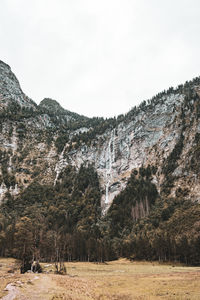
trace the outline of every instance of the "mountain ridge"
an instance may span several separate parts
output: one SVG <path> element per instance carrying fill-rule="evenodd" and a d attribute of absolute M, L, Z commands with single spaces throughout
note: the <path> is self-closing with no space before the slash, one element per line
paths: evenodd
<path fill-rule="evenodd" d="M 102 197 L 102 204 L 103 210 L 107 209 L 116 195 L 125 188 L 127 181 L 132 169 L 154 163 L 159 165 L 158 156 L 165 160 L 176 144 L 182 131 L 182 127 L 190 126 L 187 114 L 192 115 L 196 107 L 195 101 L 199 101 L 198 95 L 200 83 L 200 78 L 196 78 L 192 81 L 179 86 L 175 89 L 172 88 L 157 95 L 150 100 L 142 102 L 139 106 L 132 109 L 125 115 L 120 115 L 116 118 L 112 118 L 104 120 L 103 118 L 88 118 L 68 111 L 61 107 L 57 101 L 47 98 L 42 100 L 39 105 L 35 104 L 27 97 L 23 93 L 20 86 L 16 87 L 18 82 L 15 75 L 12 75 L 11 68 L 7 65 L 1 62 L 3 69 L 1 72 L 1 79 L 3 76 L 7 91 L 9 91 L 9 83 L 11 86 L 11 90 L 10 95 L 14 97 L 8 100 L 9 104 L 14 100 L 20 105 L 17 115 L 14 107 L 14 116 L 19 119 L 6 123 L 9 128 L 13 125 L 15 134 L 12 139 L 19 140 L 19 137 L 34 136 L 36 144 L 32 143 L 33 147 L 38 143 L 38 149 L 35 154 L 43 148 L 46 155 L 51 161 L 51 156 L 58 159 L 56 163 L 52 161 L 53 165 L 47 178 L 43 178 L 44 182 L 48 180 L 55 183 L 61 172 L 69 163 L 78 168 L 83 164 L 93 163 L 100 177 L 101 186 L 104 190 Z M 163 183 L 163 177 L 161 166 L 159 166 L 161 175 L 154 177 L 158 190 Z M 199 133 L 200 126 L 197 119 L 195 130 Z M 41 133 L 41 129 L 44 141 L 39 143 L 38 138 Z M 20 96 L 23 101 L 19 102 L 19 98 L 17 98 L 16 91 L 20 91 Z M 187 118 L 187 124 L 183 124 L 183 114 L 186 114 L 184 122 Z M 1 81 L 0 91 L 2 96 L 3 89 Z M 155 145 L 159 146 L 159 151 L 155 149 Z M 8 113 L 5 118 L 10 118 Z M 15 94 L 12 94 L 13 89 L 13 85 Z M 180 169 L 173 171 L 181 172 Z M 14 84 L 10 84 L 13 79 Z M 166 153 L 161 154 L 162 150 Z M 40 157 L 41 153 L 36 154 Z M 190 111 L 192 106 L 193 112 Z M 189 130 L 186 128 L 185 133 Z M 22 148 L 26 148 L 22 144 Z"/>
<path fill-rule="evenodd" d="M 132 259 L 169 260 L 195 264 L 200 262 L 199 252 L 200 182 L 200 77 L 175 88 L 171 88 L 131 109 L 126 115 L 120 115 L 116 118 L 88 118 L 63 109 L 56 100 L 46 99 L 39 105 L 34 104 L 22 91 L 16 78 L 7 65 L 0 63 L 0 142 L 0 251 L 2 256 L 14 256 L 29 264 L 33 257 L 47 261 L 57 261 L 58 257 L 64 260 L 82 260 L 103 261 L 124 256 Z"/>

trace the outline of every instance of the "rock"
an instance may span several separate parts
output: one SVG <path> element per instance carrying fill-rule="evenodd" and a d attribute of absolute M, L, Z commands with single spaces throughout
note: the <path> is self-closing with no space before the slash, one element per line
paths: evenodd
<path fill-rule="evenodd" d="M 136 109 L 134 113 L 130 111 L 127 116 L 109 126 L 100 134 L 95 133 L 88 144 L 84 140 L 82 134 L 90 134 L 93 129 L 91 125 L 87 125 L 88 118 L 76 114 L 63 109 L 57 101 L 47 98 L 42 101 L 38 106 L 23 93 L 16 77 L 12 72 L 9 66 L 0 61 L 0 112 L 8 110 L 11 115 L 16 113 L 19 108 L 26 112 L 26 118 L 16 119 L 4 117 L 0 129 L 0 149 L 4 155 L 3 159 L 8 161 L 7 166 L 7 172 L 14 175 L 15 179 L 9 188 L 1 179 L 0 186 L 0 203 L 6 197 L 7 191 L 15 197 L 36 179 L 43 184 L 49 184 L 56 185 L 63 170 L 70 164 L 78 169 L 83 164 L 93 164 L 99 176 L 102 192 L 103 190 L 101 202 L 103 213 L 107 210 L 115 197 L 124 189 L 133 169 L 138 169 L 149 165 L 157 167 L 158 171 L 152 179 L 159 191 L 165 179 L 163 172 L 163 166 L 172 152 L 178 141 L 183 128 L 183 111 L 186 125 L 184 129 L 184 141 L 182 155 L 177 162 L 177 166 L 173 172 L 177 185 L 184 185 L 190 189 L 188 196 L 192 199 L 199 199 L 199 192 L 200 186 L 199 175 L 195 172 L 195 180 L 190 166 L 195 142 L 195 134 L 200 131 L 200 124 L 197 115 L 197 108 L 199 104 L 194 99 L 190 99 L 190 106 L 186 107 L 184 91 L 172 91 L 159 96 L 146 104 Z M 67 135 L 70 140 L 66 143 L 61 139 L 62 150 L 58 151 L 56 144 L 57 139 L 60 135 L 61 127 L 63 136 Z M 172 187 L 171 195 L 175 194 L 176 189 Z M 190 85 L 194 91 L 198 87 Z M 73 126 L 68 129 L 69 121 Z M 0 168 L 0 176 L 4 170 Z M 104 119 L 100 124 L 104 125 Z"/>

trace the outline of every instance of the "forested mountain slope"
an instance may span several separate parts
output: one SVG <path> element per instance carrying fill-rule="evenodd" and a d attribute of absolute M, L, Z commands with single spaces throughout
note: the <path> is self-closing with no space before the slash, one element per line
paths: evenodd
<path fill-rule="evenodd" d="M 98 118 L 88 118 L 64 109 L 54 100 L 47 98 L 38 105 L 24 94 L 17 79 L 8 65 L 0 61 L 0 188 L 1 214 L 1 254 L 22 256 L 20 245 L 27 243 L 27 256 L 32 253 L 45 259 L 53 259 L 57 247 L 64 258 L 85 260 L 110 259 L 121 255 L 147 258 L 178 259 L 195 263 L 199 260 L 197 253 L 199 235 L 200 169 L 200 78 L 196 78 L 175 89 L 171 88 L 131 109 L 127 114 L 108 119 Z M 185 254 L 181 250 L 183 245 L 189 251 Z M 23 235 L 24 229 L 27 234 Z"/>

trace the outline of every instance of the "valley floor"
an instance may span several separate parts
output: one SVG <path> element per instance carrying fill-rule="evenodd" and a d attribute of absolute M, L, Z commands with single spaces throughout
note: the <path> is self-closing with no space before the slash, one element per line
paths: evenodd
<path fill-rule="evenodd" d="M 54 267 L 53 264 L 43 264 L 44 273 L 40 274 L 33 274 L 29 273 L 23 274 L 19 274 L 15 259 L 0 259 L 0 299 L 7 300 L 33 300 L 37 299 L 46 300 L 59 300 L 63 299 L 76 300 L 90 299 L 105 300 L 111 299 L 116 300 L 127 300 L 134 299 L 138 300 L 171 299 L 183 300 L 190 299 L 195 300 L 200 299 L 200 267 L 188 267 L 176 265 L 162 265 L 157 263 L 141 262 L 129 262 L 128 260 L 122 259 L 104 264 L 86 263 L 76 262 L 70 263 L 66 263 L 67 275 L 57 275 L 53 274 Z"/>

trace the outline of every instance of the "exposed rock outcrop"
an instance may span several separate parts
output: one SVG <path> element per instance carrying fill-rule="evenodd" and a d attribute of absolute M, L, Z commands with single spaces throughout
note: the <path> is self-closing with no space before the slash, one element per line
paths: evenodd
<path fill-rule="evenodd" d="M 93 120 L 65 110 L 55 101 L 50 99 L 44 99 L 39 106 L 23 94 L 18 81 L 8 65 L 0 61 L 0 110 L 1 114 L 0 143 L 1 165 L 0 176 L 0 200 L 2 201 L 8 191 L 13 195 L 17 195 L 34 180 L 54 185 L 60 180 L 59 174 L 69 163 L 79 169 L 82 164 L 93 164 L 99 175 L 102 191 L 102 210 L 105 212 L 111 204 L 115 196 L 124 189 L 133 169 L 137 169 L 150 165 L 156 167 L 151 179 L 156 185 L 159 192 L 163 191 L 167 184 L 167 171 L 173 179 L 173 185 L 168 196 L 175 196 L 179 188 L 189 190 L 184 196 L 200 202 L 200 179 L 199 172 L 192 167 L 192 160 L 196 157 L 193 150 L 198 146 L 195 137 L 200 133 L 199 102 L 200 79 L 175 89 L 171 89 L 134 109 L 125 116 L 109 123 L 103 132 L 99 133 L 94 124 L 98 122 L 98 128 L 105 125 L 104 120 Z M 179 158 L 176 154 L 176 162 L 173 166 L 173 172 L 170 171 L 168 160 L 180 139 L 184 136 Z M 148 213 L 148 205 L 138 205 L 132 212 L 136 219 Z M 11 112 L 6 118 L 10 105 L 16 103 L 22 110 L 24 106 L 29 111 Z"/>

